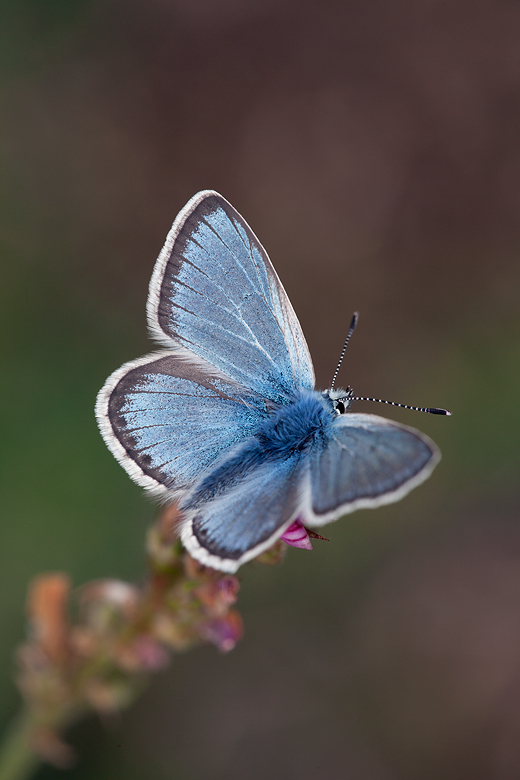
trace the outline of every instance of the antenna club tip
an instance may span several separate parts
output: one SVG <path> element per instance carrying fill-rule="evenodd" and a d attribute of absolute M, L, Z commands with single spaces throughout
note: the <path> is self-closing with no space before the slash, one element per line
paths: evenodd
<path fill-rule="evenodd" d="M 427 410 L 429 413 L 448 416 L 452 416 L 452 414 L 449 410 L 440 408 L 428 408 Z"/>

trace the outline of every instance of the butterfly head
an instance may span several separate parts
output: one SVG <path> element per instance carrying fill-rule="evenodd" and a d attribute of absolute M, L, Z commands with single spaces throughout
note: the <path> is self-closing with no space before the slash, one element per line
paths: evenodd
<path fill-rule="evenodd" d="M 336 414 L 339 415 L 344 414 L 349 408 L 354 398 L 352 389 L 349 387 L 346 389 L 329 389 L 323 392 L 323 396 L 328 400 Z"/>

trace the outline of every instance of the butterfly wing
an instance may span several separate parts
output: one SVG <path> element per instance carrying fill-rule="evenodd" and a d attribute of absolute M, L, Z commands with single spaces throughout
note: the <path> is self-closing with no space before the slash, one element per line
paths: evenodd
<path fill-rule="evenodd" d="M 178 354 L 162 352 L 150 355 L 124 365 L 109 378 L 98 396 L 96 411 L 99 427 L 108 447 L 135 481 L 157 495 L 172 498 L 182 496 L 224 451 L 235 446 L 254 432 L 267 413 L 265 401 L 247 388 L 220 374 L 212 366 L 187 360 Z"/>
<path fill-rule="evenodd" d="M 98 396 L 96 410 L 99 426 L 108 446 L 134 480 L 156 494 L 173 498 L 183 495 L 197 479 L 224 452 L 251 435 L 265 416 L 268 402 L 286 401 L 297 386 L 313 387 L 314 379 L 312 364 L 303 333 L 286 294 L 262 246 L 242 217 L 217 192 L 205 191 L 195 195 L 177 217 L 153 271 L 148 301 L 148 322 L 152 333 L 168 350 L 126 364 L 109 378 Z"/>
<path fill-rule="evenodd" d="M 327 442 L 311 450 L 308 490 L 305 512 L 306 522 L 311 526 L 318 526 L 360 508 L 373 508 L 399 500 L 428 477 L 440 458 L 440 452 L 434 443 L 426 436 L 414 429 L 375 415 L 348 413 L 335 418 Z"/>
<path fill-rule="evenodd" d="M 398 500 L 430 475 L 440 456 L 435 444 L 427 437 L 413 429 L 373 415 L 347 413 L 336 418 L 309 447 L 285 459 L 269 459 L 265 453 L 256 456 L 254 448 L 247 443 L 190 492 L 184 507 L 187 519 L 182 531 L 183 543 L 191 554 L 209 566 L 231 572 L 270 546 L 297 516 L 310 526 L 318 526 L 360 508 L 375 507 Z"/>
<path fill-rule="evenodd" d="M 314 373 L 308 348 L 299 323 L 283 287 L 264 249 L 247 223 L 223 197 L 212 191 L 203 191 L 193 197 L 177 217 L 157 261 L 150 284 L 148 304 L 148 321 L 152 336 L 171 350 L 186 351 L 191 360 L 204 359 L 229 377 L 268 399 L 279 402 L 292 395 L 295 387 L 313 388 Z"/>
<path fill-rule="evenodd" d="M 298 514 L 302 479 L 302 460 L 299 454 L 277 462 L 260 459 L 253 463 L 247 452 L 239 451 L 222 465 L 223 476 L 213 498 L 197 502 L 197 488 L 182 508 L 185 512 L 186 520 L 181 531 L 181 539 L 188 552 L 204 564 L 223 571 L 234 572 L 239 566 L 255 557 L 273 544 Z"/>

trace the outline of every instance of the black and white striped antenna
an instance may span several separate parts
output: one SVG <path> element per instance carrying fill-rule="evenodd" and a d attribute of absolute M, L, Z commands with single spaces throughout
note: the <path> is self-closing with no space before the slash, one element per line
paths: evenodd
<path fill-rule="evenodd" d="M 451 412 L 443 408 L 427 407 L 420 407 L 398 403 L 381 399 L 369 397 L 362 397 L 354 396 L 350 388 L 348 388 L 346 399 L 350 403 L 354 401 L 368 401 L 381 403 L 401 408 L 428 413 L 433 414 L 451 416 Z M 357 325 L 358 319 L 358 312 L 354 312 L 346 339 L 345 340 L 339 360 L 332 381 L 330 390 L 333 390 L 349 341 Z"/>
<path fill-rule="evenodd" d="M 334 388 L 335 382 L 341 366 L 346 350 L 347 346 L 352 335 L 356 327 L 358 320 L 358 312 L 354 312 L 349 329 L 346 339 L 343 346 L 339 361 L 334 374 L 331 385 L 331 390 Z"/>
<path fill-rule="evenodd" d="M 423 407 L 418 407 L 394 402 L 376 398 L 349 396 L 349 401 L 371 401 L 390 405 L 401 408 L 433 414 L 451 416 L 451 412 L 443 408 Z"/>

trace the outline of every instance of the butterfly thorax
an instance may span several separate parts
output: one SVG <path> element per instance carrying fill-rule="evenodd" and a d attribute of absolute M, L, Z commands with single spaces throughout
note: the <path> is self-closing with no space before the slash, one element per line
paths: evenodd
<path fill-rule="evenodd" d="M 336 413 L 331 402 L 320 393 L 316 391 L 302 391 L 296 399 L 289 404 L 278 407 L 264 422 L 255 437 L 260 445 L 267 459 L 284 459 L 304 450 L 313 445 L 327 440 L 329 430 Z"/>

